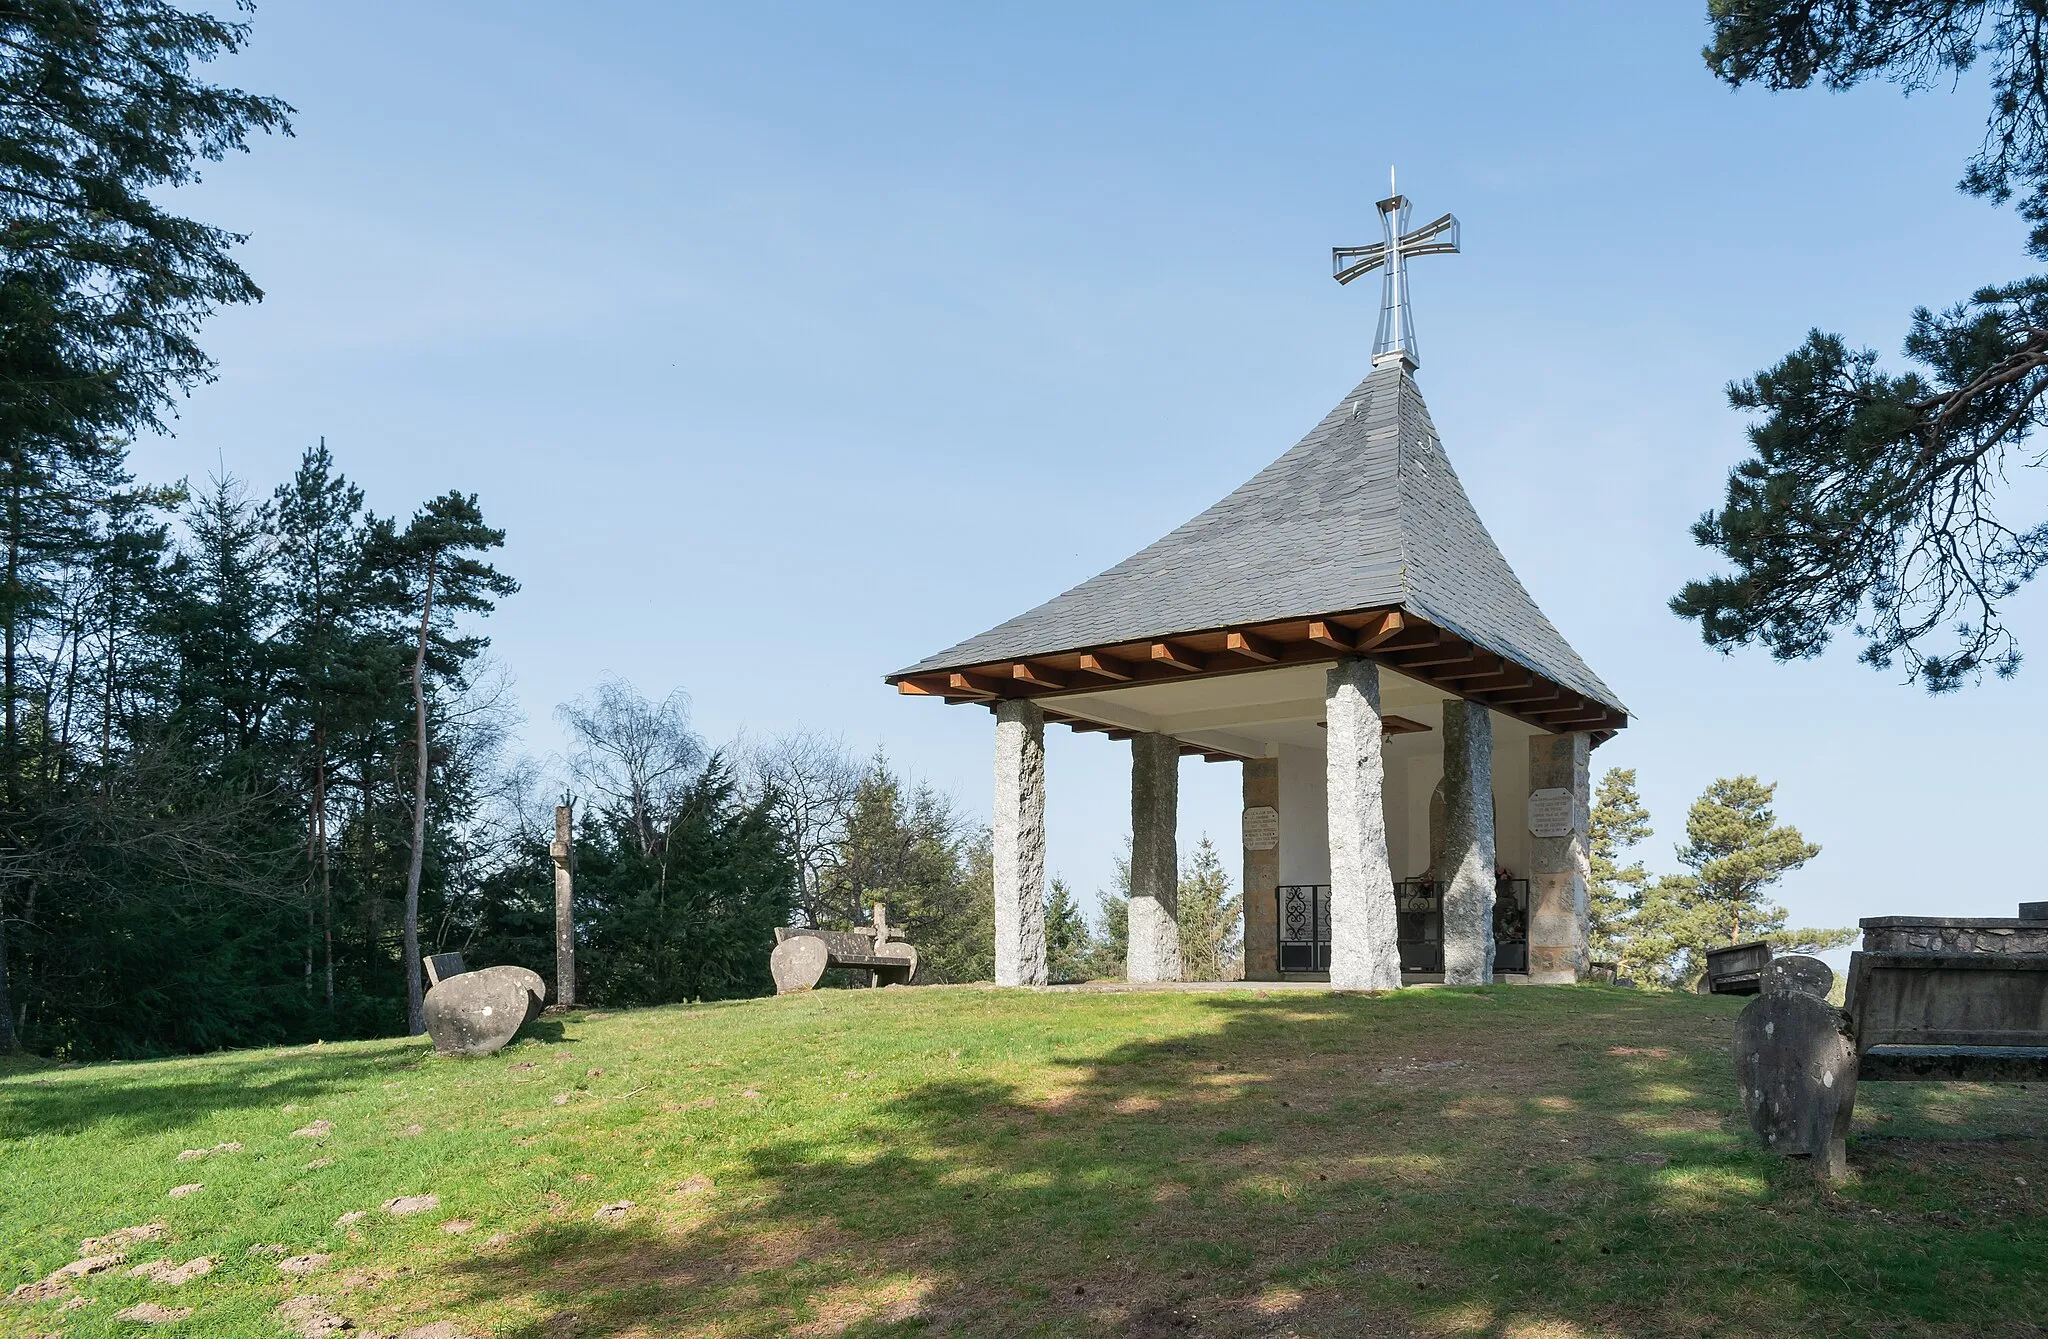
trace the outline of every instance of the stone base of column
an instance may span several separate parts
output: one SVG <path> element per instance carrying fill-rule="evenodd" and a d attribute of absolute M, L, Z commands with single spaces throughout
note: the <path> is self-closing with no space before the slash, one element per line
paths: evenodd
<path fill-rule="evenodd" d="M 1179 742 L 1166 734 L 1140 733 L 1132 737 L 1132 819 L 1131 896 L 1128 908 L 1127 979 L 1132 982 L 1180 981 L 1182 970 L 1177 913 L 1178 862 L 1176 837 L 1179 763 Z"/>
<path fill-rule="evenodd" d="M 1279 851 L 1277 829 L 1279 798 L 1279 761 L 1275 758 L 1247 760 L 1242 763 L 1244 820 L 1242 895 L 1245 980 L 1279 981 L 1278 918 Z"/>

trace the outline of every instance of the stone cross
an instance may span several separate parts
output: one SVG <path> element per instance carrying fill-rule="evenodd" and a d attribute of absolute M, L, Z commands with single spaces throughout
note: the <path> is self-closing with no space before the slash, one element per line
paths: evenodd
<path fill-rule="evenodd" d="M 1420 365 L 1409 301 L 1406 264 L 1409 257 L 1434 254 L 1454 254 L 1460 252 L 1460 229 L 1456 217 L 1448 213 L 1416 229 L 1409 229 L 1410 202 L 1396 190 L 1390 168 L 1390 197 L 1377 202 L 1383 229 L 1383 242 L 1369 246 L 1333 248 L 1333 269 L 1335 281 L 1344 285 L 1377 269 L 1383 270 L 1382 310 L 1373 349 L 1373 365 L 1396 361 L 1404 363 L 1412 370 Z"/>

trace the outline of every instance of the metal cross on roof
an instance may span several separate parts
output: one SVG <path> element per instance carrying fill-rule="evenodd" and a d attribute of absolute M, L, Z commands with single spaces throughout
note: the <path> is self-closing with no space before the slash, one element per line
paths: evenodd
<path fill-rule="evenodd" d="M 1383 227 L 1384 241 L 1370 246 L 1333 248 L 1333 276 L 1342 285 L 1383 267 L 1382 309 L 1373 350 L 1373 365 L 1394 361 L 1403 361 L 1412 369 L 1420 364 L 1409 300 L 1406 265 L 1409 257 L 1460 252 L 1459 224 L 1454 215 L 1448 213 L 1421 227 L 1409 230 L 1410 201 L 1398 193 L 1390 168 L 1390 197 L 1377 202 Z"/>

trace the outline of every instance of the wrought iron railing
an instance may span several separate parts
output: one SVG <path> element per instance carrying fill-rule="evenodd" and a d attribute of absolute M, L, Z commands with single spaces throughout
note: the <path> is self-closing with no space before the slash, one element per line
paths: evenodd
<path fill-rule="evenodd" d="M 1282 972 L 1320 973 L 1329 971 L 1330 930 L 1329 885 L 1323 884 L 1280 885 L 1277 891 L 1279 966 Z M 1403 972 L 1427 974 L 1443 972 L 1442 913 L 1436 884 L 1429 879 L 1406 880 L 1395 885 L 1397 940 Z M 1496 973 L 1522 973 L 1528 971 L 1527 934 L 1529 886 L 1527 879 L 1503 878 L 1497 881 L 1494 915 Z"/>

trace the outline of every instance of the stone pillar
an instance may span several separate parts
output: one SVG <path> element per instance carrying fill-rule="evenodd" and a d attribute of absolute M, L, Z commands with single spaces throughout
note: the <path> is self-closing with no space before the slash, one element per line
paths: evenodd
<path fill-rule="evenodd" d="M 1590 868 L 1590 739 L 1586 733 L 1537 734 L 1530 738 L 1530 791 L 1569 791 L 1570 830 L 1563 836 L 1532 836 L 1532 868 L 1529 925 L 1529 975 L 1532 982 L 1546 984 L 1570 983 L 1581 978 L 1589 963 L 1588 936 Z"/>
<path fill-rule="evenodd" d="M 997 985 L 1044 985 L 1047 981 L 1044 911 L 1045 836 L 1044 831 L 1044 711 L 1029 700 L 1004 700 L 997 705 L 992 851 L 995 931 L 995 976 Z"/>
<path fill-rule="evenodd" d="M 1328 812 L 1330 860 L 1330 983 L 1337 988 L 1366 990 L 1397 989 L 1401 984 L 1393 887 L 1383 808 L 1384 768 L 1378 668 L 1371 661 L 1349 656 L 1329 669 L 1326 692 Z"/>
<path fill-rule="evenodd" d="M 1179 981 L 1182 973 L 1177 912 L 1177 847 L 1176 840 L 1179 762 L 1178 742 L 1169 735 L 1139 732 L 1132 737 L 1132 806 L 1131 895 L 1128 907 L 1127 979 L 1132 982 Z"/>
<path fill-rule="evenodd" d="M 1471 985 L 1491 982 L 1494 956 L 1493 929 L 1496 859 L 1493 806 L 1491 716 L 1485 705 L 1452 698 L 1443 705 L 1444 826 L 1442 860 L 1438 866 L 1443 924 L 1444 977 L 1446 984 Z"/>
<path fill-rule="evenodd" d="M 1248 759 L 1243 762 L 1243 852 L 1242 893 L 1245 976 L 1247 980 L 1279 980 L 1277 891 L 1280 865 L 1278 810 L 1279 802 L 1279 759 Z"/>

